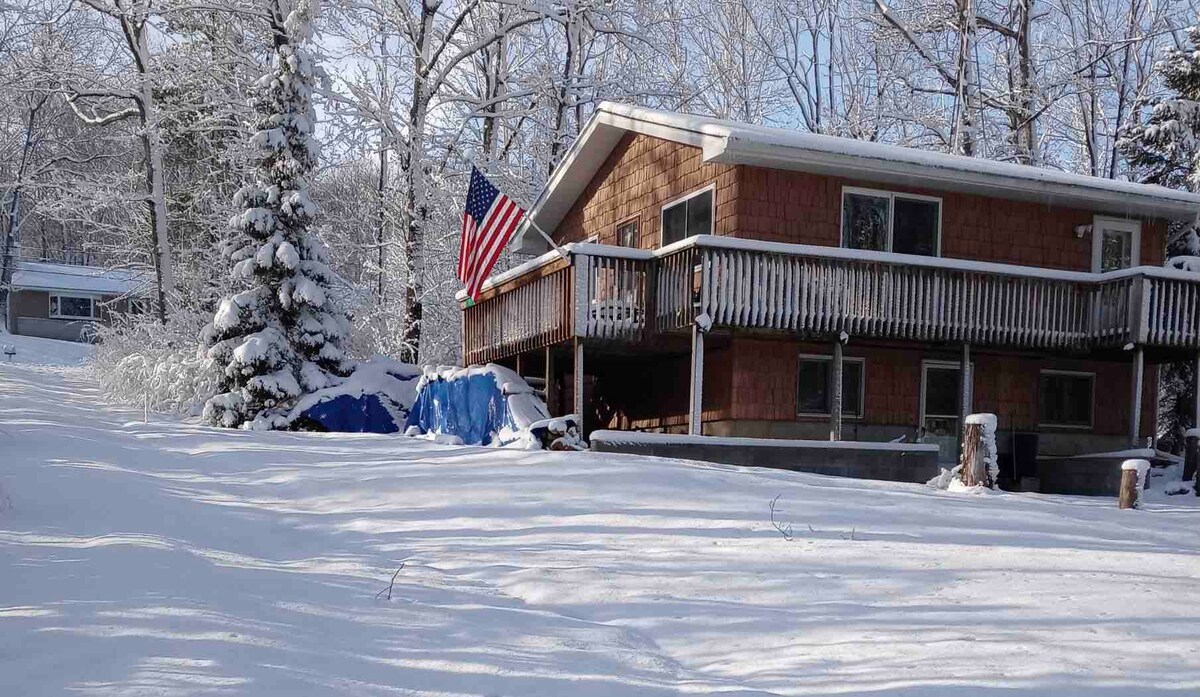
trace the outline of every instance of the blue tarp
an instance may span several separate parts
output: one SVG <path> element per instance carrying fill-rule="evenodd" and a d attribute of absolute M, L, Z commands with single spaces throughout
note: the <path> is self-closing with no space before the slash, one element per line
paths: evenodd
<path fill-rule="evenodd" d="M 305 410 L 302 416 L 320 425 L 325 431 L 336 432 L 367 433 L 394 433 L 400 430 L 400 425 L 381 400 L 386 398 L 376 394 L 365 394 L 360 396 L 342 395 L 321 402 Z"/>
<path fill-rule="evenodd" d="M 463 375 L 459 374 L 448 379 L 427 377 L 420 388 L 408 416 L 406 427 L 416 427 L 423 433 L 436 433 L 457 436 L 465 444 L 490 446 L 500 433 L 514 433 L 520 429 L 510 404 L 509 398 L 505 396 L 493 373 L 489 371 Z"/>
<path fill-rule="evenodd" d="M 394 433 L 402 430 L 414 399 L 421 372 L 419 368 L 383 357 L 377 357 L 357 364 L 351 375 L 337 384 L 307 396 L 296 405 L 291 418 L 299 421 L 305 427 L 331 432 Z"/>

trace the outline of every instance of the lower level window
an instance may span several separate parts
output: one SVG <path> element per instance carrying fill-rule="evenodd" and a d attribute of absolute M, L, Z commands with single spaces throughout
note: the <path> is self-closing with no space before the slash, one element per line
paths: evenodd
<path fill-rule="evenodd" d="M 798 385 L 798 414 L 803 415 L 829 415 L 832 411 L 833 389 L 833 368 L 831 356 L 805 356 L 800 357 Z M 863 416 L 864 363 L 862 358 L 844 358 L 843 363 L 842 386 L 842 406 L 843 416 L 858 418 Z"/>
<path fill-rule="evenodd" d="M 91 297 L 54 294 L 50 296 L 49 317 L 54 318 L 77 319 L 93 319 L 95 315 L 95 301 Z"/>
<path fill-rule="evenodd" d="M 1056 426 L 1091 427 L 1093 420 L 1093 396 L 1095 375 L 1088 373 L 1053 371 L 1042 371 L 1040 383 L 1040 421 L 1042 425 Z"/>

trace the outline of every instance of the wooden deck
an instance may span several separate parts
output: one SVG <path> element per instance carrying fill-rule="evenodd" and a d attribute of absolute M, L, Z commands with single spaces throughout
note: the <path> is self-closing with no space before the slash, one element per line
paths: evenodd
<path fill-rule="evenodd" d="M 463 309 L 464 360 L 468 363 L 492 361 L 575 338 L 637 344 L 655 333 L 685 333 L 697 322 L 716 330 L 745 330 L 804 337 L 854 336 L 1053 350 L 1136 347 L 1200 350 L 1200 275 L 1153 266 L 1096 274 L 811 246 L 698 236 L 653 252 L 592 244 L 568 245 L 565 260 L 554 251 L 489 281 L 479 302 Z"/>

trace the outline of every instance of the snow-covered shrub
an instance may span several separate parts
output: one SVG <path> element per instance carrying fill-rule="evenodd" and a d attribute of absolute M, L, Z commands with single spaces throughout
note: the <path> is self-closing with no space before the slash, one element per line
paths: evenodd
<path fill-rule="evenodd" d="M 165 325 L 148 315 L 116 315 L 111 326 L 97 326 L 96 332 L 97 343 L 94 366 L 107 397 L 115 401 L 156 411 L 193 415 L 199 414 L 206 400 L 216 392 L 218 373 L 215 363 L 206 356 L 197 339 L 207 319 L 206 315 L 194 310 L 175 309 Z"/>
<path fill-rule="evenodd" d="M 1170 258 L 1165 264 L 1166 267 L 1195 273 L 1200 273 L 1200 256 L 1183 255 Z"/>

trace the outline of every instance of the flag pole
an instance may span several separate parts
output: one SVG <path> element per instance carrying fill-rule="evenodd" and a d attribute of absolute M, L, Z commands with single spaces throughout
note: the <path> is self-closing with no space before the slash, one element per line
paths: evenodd
<path fill-rule="evenodd" d="M 541 228 L 533 220 L 531 215 L 527 213 L 526 218 L 526 222 L 542 236 L 554 250 L 559 253 L 563 260 L 568 260 L 569 258 L 566 252 Z"/>

